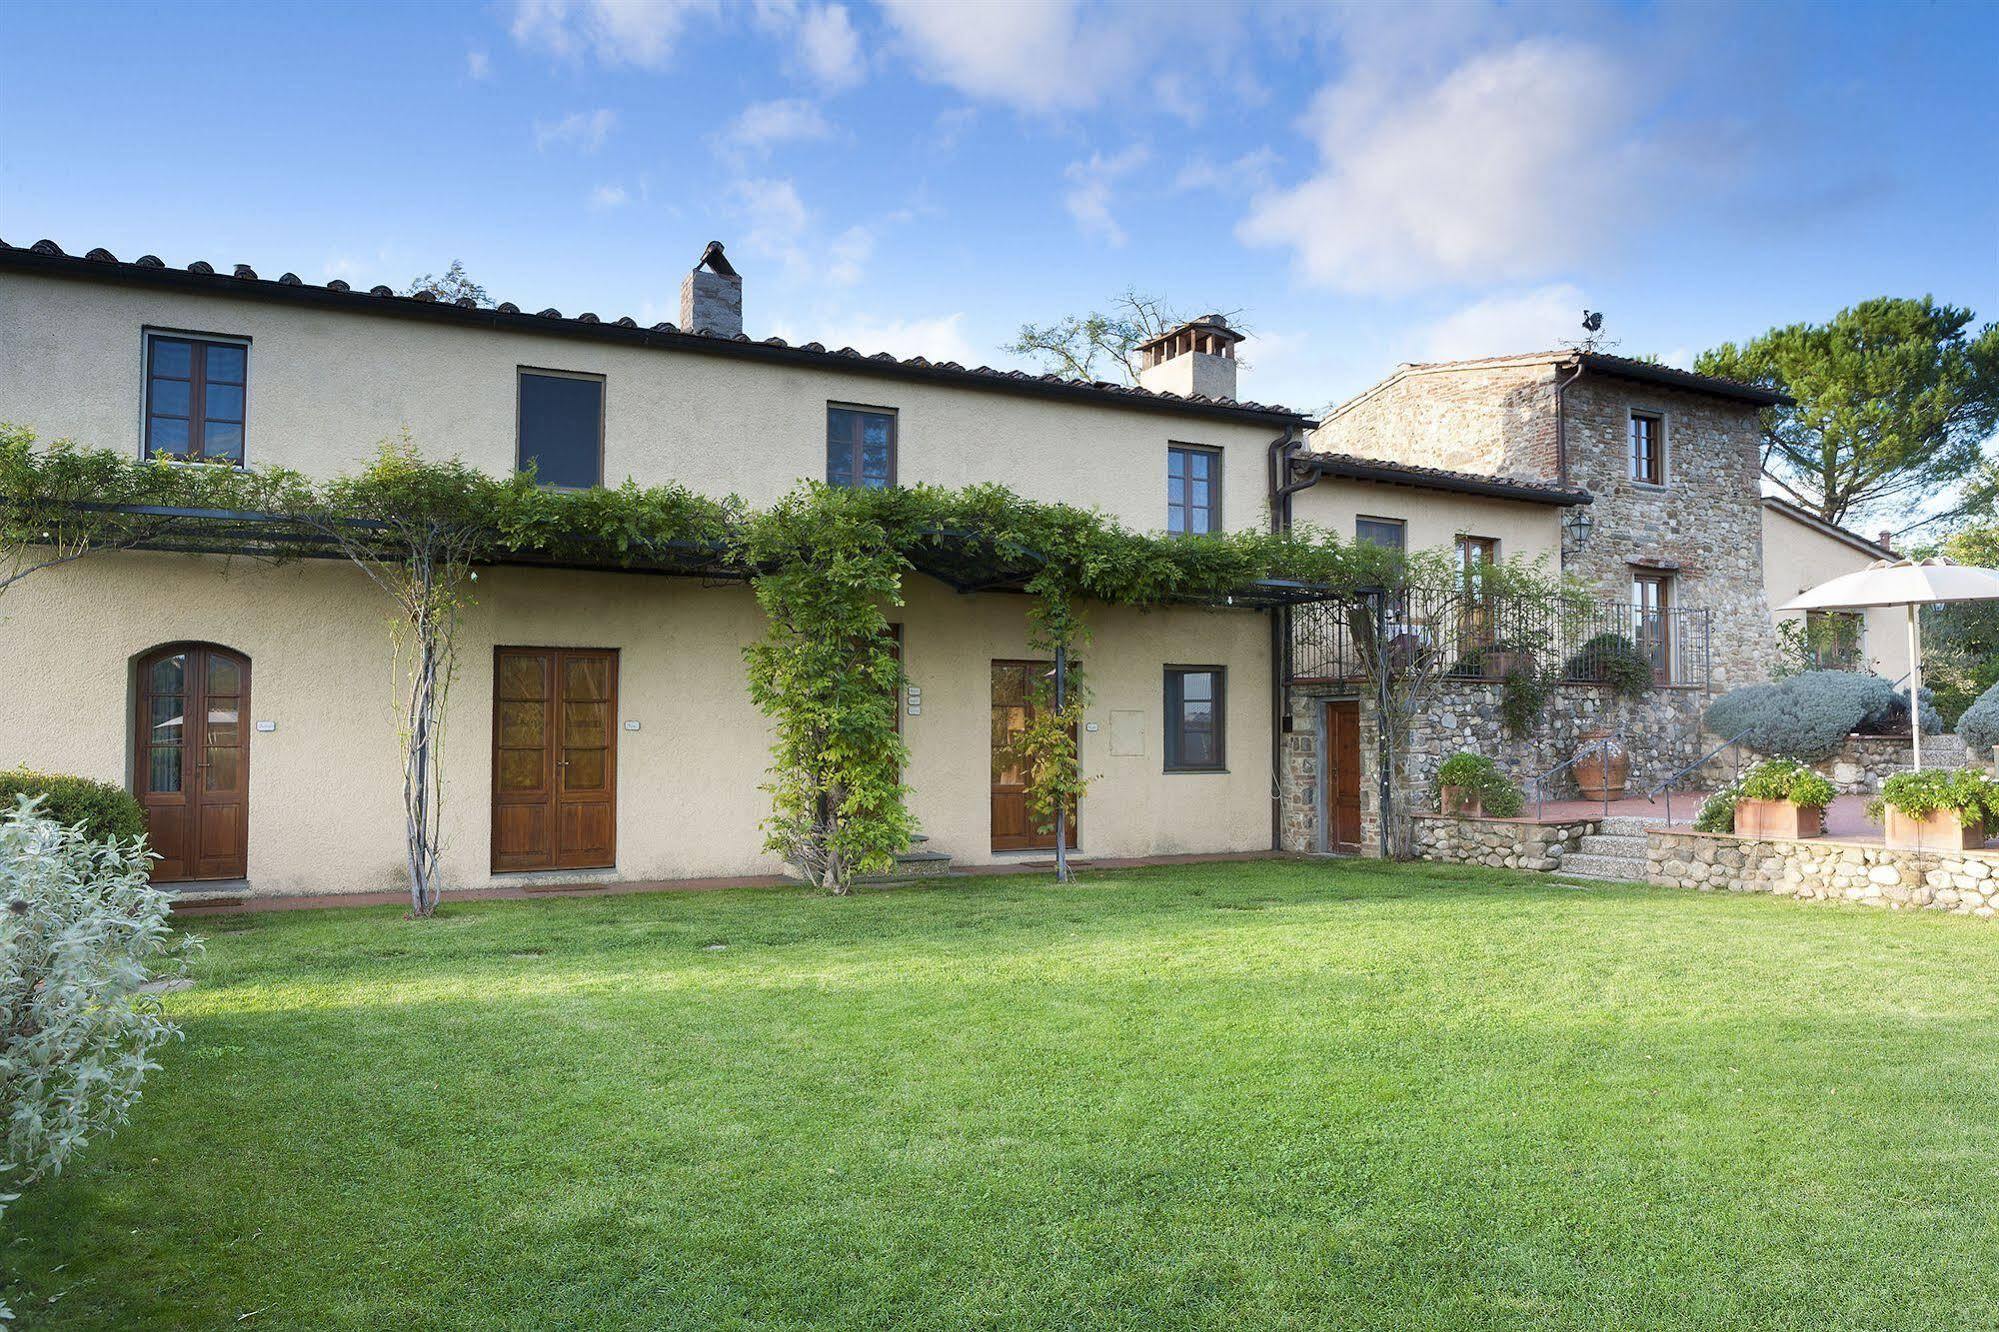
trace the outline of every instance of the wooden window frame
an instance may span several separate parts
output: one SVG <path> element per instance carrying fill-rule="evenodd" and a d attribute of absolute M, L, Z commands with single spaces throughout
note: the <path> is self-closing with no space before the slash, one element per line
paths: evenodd
<path fill-rule="evenodd" d="M 603 487 L 605 483 L 606 436 L 608 412 L 608 379 L 601 373 L 572 371 L 538 366 L 516 365 L 516 472 L 525 470 L 524 433 L 524 380 L 529 376 L 597 382 L 600 387 L 597 438 L 596 467 L 597 481 L 591 486 L 572 486 L 538 480 L 538 485 L 550 490 L 574 492 Z"/>
<path fill-rule="evenodd" d="M 154 460 L 153 423 L 153 392 L 156 346 L 160 341 L 189 343 L 190 347 L 188 423 L 190 451 L 185 454 L 160 454 L 158 461 L 189 464 L 229 466 L 241 470 L 247 467 L 249 442 L 248 421 L 250 401 L 250 356 L 253 340 L 247 336 L 160 327 L 142 327 L 139 455 L 142 460 Z M 241 457 L 210 463 L 206 456 L 205 430 L 207 377 L 204 372 L 209 348 L 217 346 L 237 348 L 244 352 L 243 415 L 238 423 L 242 432 Z"/>
<path fill-rule="evenodd" d="M 1675 598 L 1675 575 L 1670 571 L 1635 565 L 1630 567 L 1631 601 L 1633 612 L 1633 639 L 1642 649 L 1645 645 L 1638 637 L 1646 611 L 1637 591 L 1641 584 L 1658 588 L 1657 611 L 1659 622 L 1658 655 L 1652 663 L 1654 685 L 1670 685 L 1674 683 L 1675 649 L 1672 614 Z"/>
<path fill-rule="evenodd" d="M 1167 531 L 1171 534 L 1171 520 L 1176 507 L 1170 498 L 1171 464 L 1174 455 L 1203 455 L 1208 458 L 1210 495 L 1208 506 L 1210 525 L 1197 534 L 1189 524 L 1195 508 L 1190 501 L 1177 506 L 1182 512 L 1183 527 L 1179 535 L 1218 534 L 1226 530 L 1223 515 L 1223 448 L 1181 441 L 1169 441 L 1167 450 L 1169 497 L 1167 505 Z"/>
<path fill-rule="evenodd" d="M 1212 774 L 1228 772 L 1226 755 L 1228 671 L 1223 665 L 1167 663 L 1163 669 L 1163 710 L 1165 723 L 1163 749 L 1163 772 L 1170 774 Z M 1184 676 L 1198 673 L 1212 674 L 1215 680 L 1214 713 L 1215 758 L 1212 763 L 1189 764 L 1181 758 L 1185 730 L 1182 711 L 1184 704 Z"/>
<path fill-rule="evenodd" d="M 890 424 L 887 490 L 899 487 L 900 429 L 899 408 L 830 400 L 825 403 L 822 437 L 827 456 L 824 460 L 824 476 L 827 484 L 833 485 L 830 451 L 834 442 L 831 436 L 831 414 L 834 410 L 886 416 Z M 846 488 L 866 489 L 858 483 L 862 473 L 860 452 L 862 441 L 851 442 L 854 485 Z"/>
<path fill-rule="evenodd" d="M 1626 459 L 1629 479 L 1641 485 L 1663 488 L 1669 484 L 1668 419 L 1664 412 L 1642 408 L 1630 408 L 1627 413 Z M 1651 424 L 1650 472 L 1641 472 L 1633 433 L 1636 423 L 1642 420 Z"/>
<path fill-rule="evenodd" d="M 1361 533 L 1361 524 L 1370 523 L 1392 526 L 1400 533 L 1400 542 L 1395 548 L 1406 554 L 1408 550 L 1408 520 L 1382 516 L 1363 514 L 1357 514 L 1355 520 L 1355 540 L 1357 544 L 1368 541 Z"/>

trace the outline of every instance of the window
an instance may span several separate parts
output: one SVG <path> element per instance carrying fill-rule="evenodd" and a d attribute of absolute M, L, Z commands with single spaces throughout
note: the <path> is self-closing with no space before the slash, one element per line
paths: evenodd
<path fill-rule="evenodd" d="M 1219 532 L 1222 527 L 1220 519 L 1221 453 L 1217 449 L 1185 445 L 1170 445 L 1168 453 L 1167 494 L 1167 531 L 1174 535 Z"/>
<path fill-rule="evenodd" d="M 1805 635 L 1808 657 L 1814 668 L 1828 670 L 1857 670 L 1862 666 L 1865 617 L 1863 612 L 1847 610 L 1807 610 L 1805 617 Z"/>
<path fill-rule="evenodd" d="M 1400 551 L 1406 549 L 1406 523 L 1402 520 L 1367 517 L 1363 516 L 1356 519 L 1356 538 L 1358 542 Z"/>
<path fill-rule="evenodd" d="M 147 385 L 145 449 L 146 457 L 209 461 L 238 465 L 243 464 L 248 344 L 155 334 L 147 338 Z"/>
<path fill-rule="evenodd" d="M 1633 575 L 1632 592 L 1634 639 L 1639 652 L 1651 662 L 1654 682 L 1669 683 L 1672 677 L 1672 649 L 1670 629 L 1671 579 L 1670 575 L 1640 572 Z"/>
<path fill-rule="evenodd" d="M 1458 560 L 1467 585 L 1477 585 L 1484 567 L 1498 563 L 1499 539 L 1459 534 L 1456 545 Z"/>
<path fill-rule="evenodd" d="M 1665 485 L 1666 474 L 1664 451 L 1664 419 L 1656 414 L 1634 411 L 1629 416 L 1629 444 L 1630 476 L 1635 480 L 1656 485 Z"/>
<path fill-rule="evenodd" d="M 1202 666 L 1198 667 L 1167 667 L 1165 675 L 1165 714 L 1166 720 L 1165 769 L 1170 772 L 1222 771 L 1224 767 L 1225 718 L 1224 713 L 1226 672 L 1222 667 Z"/>
<path fill-rule="evenodd" d="M 894 411 L 829 405 L 827 417 L 827 461 L 826 480 L 829 485 L 881 489 L 896 484 L 897 417 Z"/>
<path fill-rule="evenodd" d="M 539 484 L 566 489 L 585 489 L 603 484 L 604 379 L 597 376 L 564 372 L 522 369 L 519 374 L 517 466 L 523 470 L 534 467 Z"/>

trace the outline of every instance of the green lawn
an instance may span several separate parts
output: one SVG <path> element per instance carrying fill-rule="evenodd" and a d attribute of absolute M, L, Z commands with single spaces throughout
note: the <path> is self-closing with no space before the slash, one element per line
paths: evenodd
<path fill-rule="evenodd" d="M 23 1327 L 333 1329 L 956 1327 L 1991 1327 L 1999 1317 L 1999 929 L 1961 919 L 1631 888 L 1578 889 L 1499 872 L 1258 862 L 1098 875 L 1067 890 L 1038 879 L 974 879 L 840 900 L 774 891 L 453 904 L 426 926 L 374 909 L 211 919 L 199 986 L 168 1001 L 187 1029 L 127 1129 L 9 1210 L 4 1258 Z"/>

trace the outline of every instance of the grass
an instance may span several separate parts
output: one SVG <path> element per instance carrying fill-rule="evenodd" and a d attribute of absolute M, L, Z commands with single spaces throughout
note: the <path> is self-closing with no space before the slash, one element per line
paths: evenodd
<path fill-rule="evenodd" d="M 199 985 L 168 1000 L 187 1032 L 126 1129 L 8 1211 L 4 1263 L 23 1328 L 370 1329 L 945 1327 L 1908 1328 L 1999 1325 L 1992 1238 L 1999 1225 L 1999 931 L 1975 921 L 1429 868 L 1256 862 L 1103 874 L 1066 891 L 1039 879 L 976 879 L 841 900 L 774 891 L 453 904 L 426 926 L 375 909 L 256 915 L 212 921 Z"/>

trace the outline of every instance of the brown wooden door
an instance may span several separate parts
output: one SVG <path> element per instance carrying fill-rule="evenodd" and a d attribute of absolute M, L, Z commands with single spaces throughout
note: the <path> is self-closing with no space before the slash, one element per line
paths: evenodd
<path fill-rule="evenodd" d="M 994 851 L 1054 849 L 1055 837 L 1052 824 L 1043 831 L 1036 828 L 1036 818 L 1028 806 L 1026 792 L 1031 772 L 1017 747 L 1017 739 L 1035 713 L 1034 698 L 1038 684 L 1053 668 L 1052 662 L 994 660 L 991 665 L 991 846 Z M 1071 809 L 1066 819 L 1068 847 L 1077 846 L 1077 810 Z"/>
<path fill-rule="evenodd" d="M 140 661 L 133 788 L 146 814 L 149 841 L 159 857 L 151 874 L 155 882 L 238 879 L 247 875 L 248 749 L 246 732 L 251 668 L 246 657 L 222 648 L 202 645 L 178 645 L 149 654 Z"/>
<path fill-rule="evenodd" d="M 539 648 L 498 648 L 495 657 L 492 864 L 495 872 L 543 869 L 603 868 L 615 865 L 616 799 L 616 700 L 618 656 L 616 651 Z"/>
<path fill-rule="evenodd" d="M 1323 785 L 1329 849 L 1337 851 L 1358 851 L 1362 841 L 1361 752 L 1358 702 L 1328 702 L 1326 717 L 1328 768 Z"/>

